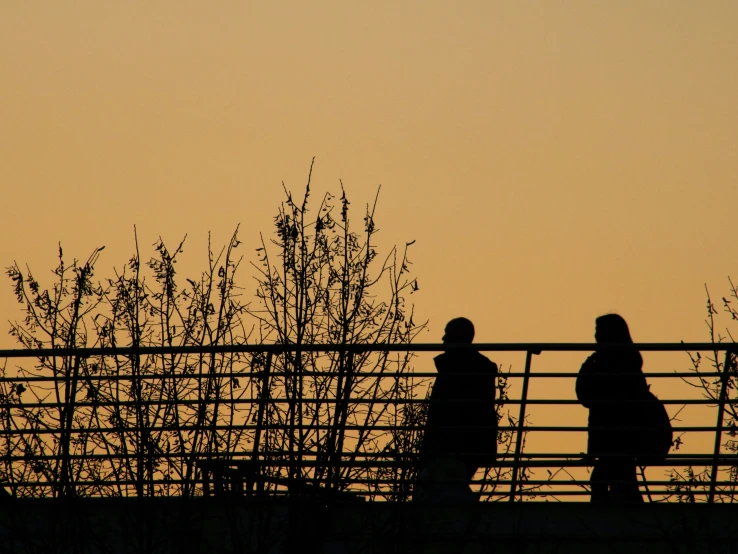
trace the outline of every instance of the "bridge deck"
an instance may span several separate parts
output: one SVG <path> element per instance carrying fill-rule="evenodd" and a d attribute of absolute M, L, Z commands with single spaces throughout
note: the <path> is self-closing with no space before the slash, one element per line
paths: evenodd
<path fill-rule="evenodd" d="M 209 552 L 242 552 L 277 553 L 290 552 L 359 553 L 424 552 L 507 553 L 590 552 L 709 553 L 735 552 L 738 533 L 738 507 L 724 504 L 645 504 L 637 507 L 615 506 L 596 508 L 586 503 L 490 503 L 422 506 L 381 502 L 324 505 L 297 499 L 260 501 L 232 498 L 206 498 L 100 499 L 64 500 L 42 499 L 9 499 L 0 504 L 0 552 L 168 553 Z"/>

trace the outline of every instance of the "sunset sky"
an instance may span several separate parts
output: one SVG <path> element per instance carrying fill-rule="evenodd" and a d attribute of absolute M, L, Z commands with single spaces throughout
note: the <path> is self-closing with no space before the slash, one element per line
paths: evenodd
<path fill-rule="evenodd" d="M 704 283 L 718 299 L 727 293 L 727 276 L 738 276 L 735 238 L 738 194 L 738 1 L 609 1 L 340 1 L 3 2 L 0 6 L 0 163 L 2 184 L 0 262 L 27 264 L 49 285 L 59 240 L 69 256 L 85 259 L 96 246 L 106 245 L 97 275 L 108 276 L 132 254 L 135 224 L 145 257 L 159 235 L 171 244 L 189 234 L 181 271 L 193 275 L 205 267 L 207 232 L 223 244 L 239 223 L 246 257 L 251 257 L 283 197 L 281 182 L 299 194 L 315 155 L 314 190 L 338 192 L 341 178 L 357 215 L 382 184 L 377 218 L 382 248 L 416 239 L 411 256 L 421 289 L 413 297 L 419 317 L 430 320 L 421 342 L 439 341 L 446 320 L 462 314 L 475 322 L 480 342 L 591 341 L 595 316 L 615 310 L 628 319 L 635 341 L 706 341 Z M 0 294 L 2 321 L 19 317 L 8 281 Z M 0 345 L 14 345 L 6 335 Z"/>

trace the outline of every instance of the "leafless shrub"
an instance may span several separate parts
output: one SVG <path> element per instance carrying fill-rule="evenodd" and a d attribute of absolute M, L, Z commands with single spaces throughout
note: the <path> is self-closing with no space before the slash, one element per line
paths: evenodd
<path fill-rule="evenodd" d="M 102 248 L 96 249 L 86 262 L 66 264 L 60 247 L 54 285 L 45 289 L 30 272 L 14 264 L 7 271 L 26 317 L 11 325 L 11 332 L 26 349 L 63 348 L 72 352 L 64 356 L 37 357 L 34 367 L 19 366 L 15 374 L 28 379 L 28 385 L 1 383 L 6 437 L 4 479 L 11 484 L 35 481 L 36 486 L 15 487 L 15 494 L 39 496 L 193 494 L 195 462 L 202 453 L 232 452 L 249 438 L 235 422 L 246 417 L 231 400 L 248 393 L 229 375 L 242 360 L 241 354 L 149 354 L 82 356 L 73 350 L 86 347 L 212 346 L 246 342 L 247 336 L 241 321 L 245 309 L 238 300 L 233 279 L 240 261 L 233 254 L 239 243 L 236 233 L 218 256 L 209 251 L 209 266 L 198 281 L 189 280 L 190 287 L 180 289 L 175 279 L 177 256 L 182 252 L 184 241 L 171 253 L 160 239 L 155 245 L 155 255 L 142 267 L 138 251 L 115 277 L 102 282 L 93 282 L 94 269 Z"/>
<path fill-rule="evenodd" d="M 254 444 L 254 454 L 272 463 L 262 477 L 273 483 L 287 477 L 291 486 L 312 481 L 334 491 L 343 491 L 352 482 L 364 483 L 366 491 L 379 474 L 369 463 L 388 455 L 394 429 L 410 405 L 404 402 L 417 396 L 419 384 L 411 379 L 412 352 L 364 351 L 349 347 L 359 345 L 409 344 L 426 325 L 415 323 L 412 305 L 408 305 L 406 296 L 418 290 L 417 280 L 410 275 L 409 243 L 401 250 L 394 248 L 380 260 L 375 244 L 377 199 L 366 209 L 361 227 L 356 230 L 350 218 L 350 203 L 341 183 L 341 197 L 326 194 L 314 212 L 310 211 L 310 181 L 299 204 L 285 188 L 286 199 L 275 218 L 275 238 L 258 247 L 257 305 L 248 312 L 256 318 L 261 342 L 299 347 L 273 357 L 271 372 L 260 392 L 265 408 L 262 444 Z M 300 344 L 324 344 L 331 350 L 319 351 L 299 350 Z"/>
<path fill-rule="evenodd" d="M 407 296 L 418 290 L 417 280 L 410 276 L 409 243 L 379 259 L 376 245 L 375 203 L 367 208 L 362 225 L 356 230 L 349 219 L 349 202 L 342 185 L 340 199 L 327 193 L 314 213 L 309 212 L 310 182 L 299 206 L 288 191 L 274 221 L 275 235 L 258 249 L 256 298 L 252 305 L 243 303 L 236 279 L 240 266 L 238 230 L 219 252 L 208 247 L 208 266 L 197 279 L 180 280 L 176 270 L 185 240 L 172 251 L 159 239 L 148 262 L 142 262 L 136 237 L 136 254 L 111 278 L 95 281 L 94 274 L 103 248 L 97 248 L 85 262 L 67 262 L 61 249 L 50 287 L 35 278 L 30 269 L 14 264 L 6 270 L 24 318 L 11 324 L 11 333 L 26 349 L 64 349 L 64 355 L 39 356 L 3 369 L 0 384 L 0 424 L 3 434 L 0 478 L 16 496 L 199 495 L 201 460 L 260 460 L 259 486 L 272 491 L 309 484 L 331 491 L 343 491 L 352 483 L 367 493 L 381 473 L 374 461 L 406 459 L 414 441 L 393 442 L 398 423 L 420 424 L 420 419 L 407 419 L 408 402 L 424 394 L 428 383 L 412 378 L 412 352 L 362 351 L 360 345 L 409 344 L 426 325 L 416 323 Z M 252 343 L 265 349 L 252 355 L 223 349 L 183 353 L 178 347 L 225 347 Z M 133 347 L 127 354 L 84 355 L 78 350 L 91 347 L 110 348 Z M 300 349 L 309 344 L 324 344 L 327 350 Z M 150 351 L 150 347 L 171 347 L 171 351 Z"/>
<path fill-rule="evenodd" d="M 737 357 L 735 352 L 715 350 L 703 357 L 700 353 L 689 354 L 695 379 L 685 380 L 688 384 L 698 389 L 704 398 L 718 405 L 722 403 L 724 411 L 722 426 L 730 428 L 722 434 L 726 440 L 721 445 L 722 454 L 734 455 L 738 453 L 737 428 L 738 418 Z M 728 297 L 722 297 L 722 311 L 717 309 L 706 286 L 706 306 L 707 314 L 706 323 L 711 344 L 717 344 L 736 341 L 729 327 L 738 320 L 738 311 L 734 303 L 738 301 L 738 289 L 730 278 Z M 669 490 L 672 496 L 681 502 L 693 502 L 709 498 L 713 473 L 712 467 L 690 468 L 683 470 L 671 469 Z M 715 502 L 734 502 L 738 484 L 738 465 L 719 468 L 714 481 L 722 483 L 716 485 L 713 492 Z M 683 439 L 681 435 L 676 440 L 676 449 L 682 444 Z M 722 330 L 718 327 L 726 317 L 728 322 Z"/>

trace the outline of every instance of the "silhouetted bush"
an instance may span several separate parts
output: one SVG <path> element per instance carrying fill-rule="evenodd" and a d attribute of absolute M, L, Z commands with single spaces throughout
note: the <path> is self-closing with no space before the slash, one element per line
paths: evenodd
<path fill-rule="evenodd" d="M 715 351 L 703 357 L 699 352 L 690 355 L 692 366 L 696 379 L 691 384 L 701 390 L 703 397 L 717 404 L 721 403 L 721 390 L 725 389 L 722 399 L 724 410 L 722 425 L 730 429 L 722 434 L 724 441 L 721 445 L 722 456 L 738 454 L 738 443 L 736 439 L 738 419 L 738 360 L 735 353 Z M 738 311 L 734 305 L 738 300 L 738 288 L 729 277 L 729 287 L 728 296 L 722 297 L 722 311 L 717 309 L 706 286 L 706 303 L 707 315 L 706 322 L 711 343 L 736 342 L 730 328 L 738 319 Z M 671 470 L 669 489 L 678 501 L 690 503 L 709 498 L 713 471 L 712 467 L 689 467 L 682 470 Z M 738 488 L 738 464 L 728 467 L 718 467 L 715 477 L 714 501 L 719 502 L 734 502 Z M 676 449 L 682 444 L 683 440 L 681 434 L 675 441 Z"/>
<path fill-rule="evenodd" d="M 405 297 L 419 288 L 409 272 L 408 246 L 392 250 L 380 260 L 374 243 L 376 199 L 357 231 L 350 226 L 349 203 L 342 186 L 340 200 L 327 193 L 314 214 L 309 211 L 310 181 L 299 207 L 288 193 L 275 218 L 274 239 L 263 241 L 258 253 L 256 303 L 244 303 L 236 280 L 240 267 L 238 230 L 221 250 L 208 249 L 209 265 L 197 279 L 181 280 L 176 270 L 185 240 L 172 251 L 159 239 L 148 262 L 142 261 L 136 236 L 136 254 L 109 279 L 94 279 L 102 248 L 97 248 L 85 262 L 66 260 L 60 246 L 54 284 L 47 286 L 16 264 L 6 270 L 25 317 L 11 326 L 11 333 L 25 349 L 71 348 L 67 355 L 31 358 L 36 361 L 1 370 L 4 376 L 23 376 L 23 382 L 0 382 L 3 459 L 0 476 L 17 496 L 134 495 L 198 495 L 198 461 L 207 458 L 227 460 L 244 455 L 270 462 L 259 474 L 268 489 L 280 488 L 279 477 L 302 481 L 310 480 L 340 491 L 352 480 L 376 478 L 376 468 L 352 469 L 341 462 L 392 451 L 393 436 L 387 427 L 402 422 L 404 401 L 413 399 L 427 383 L 401 377 L 411 371 L 412 353 L 368 352 L 352 354 L 341 345 L 410 343 L 425 324 L 416 324 Z M 286 351 L 272 355 L 231 352 L 166 354 L 138 352 L 128 355 L 82 356 L 73 351 L 86 347 L 216 346 L 249 344 L 298 345 L 315 343 L 336 347 L 328 352 Z M 417 442 L 411 430 L 409 449 Z"/>

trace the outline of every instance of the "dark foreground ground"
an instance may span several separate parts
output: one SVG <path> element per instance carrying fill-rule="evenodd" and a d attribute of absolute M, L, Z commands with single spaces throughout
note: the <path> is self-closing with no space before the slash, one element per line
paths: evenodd
<path fill-rule="evenodd" d="M 615 507 L 600 509 L 581 503 L 482 503 L 474 505 L 439 505 L 420 508 L 409 504 L 367 503 L 324 504 L 300 500 L 287 501 L 209 498 L 184 499 L 164 498 L 159 499 L 7 500 L 0 505 L 0 553 L 192 553 L 196 552 L 239 553 L 403 553 L 407 552 L 510 553 L 646 552 L 653 553 L 738 553 L 738 508 L 726 505 L 647 504 L 633 508 Z"/>

